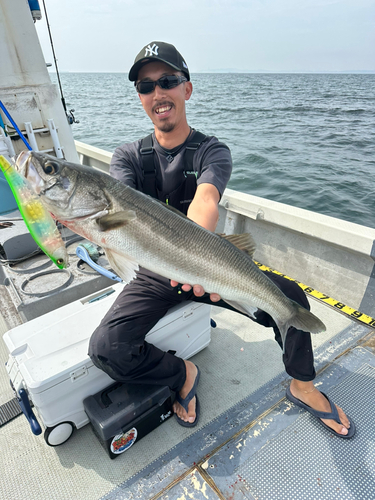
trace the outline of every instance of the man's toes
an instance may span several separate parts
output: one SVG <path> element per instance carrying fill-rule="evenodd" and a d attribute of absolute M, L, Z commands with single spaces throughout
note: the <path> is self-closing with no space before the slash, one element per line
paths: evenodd
<path fill-rule="evenodd" d="M 341 425 L 338 424 L 338 429 L 335 431 L 339 433 L 339 434 L 346 435 L 348 434 L 348 430 L 345 426 Z"/>
<path fill-rule="evenodd" d="M 344 426 L 331 419 L 322 419 L 323 422 L 335 432 L 340 434 L 345 435 L 348 433 L 348 429 Z"/>
<path fill-rule="evenodd" d="M 179 408 L 174 409 L 174 411 L 178 417 L 182 420 L 187 421 L 186 418 L 187 414 L 186 413 L 183 409 L 184 408 L 179 407 Z"/>
<path fill-rule="evenodd" d="M 188 416 L 188 420 L 191 424 L 192 423 L 194 422 L 196 418 L 196 414 L 195 413 L 193 414 L 189 413 Z"/>
<path fill-rule="evenodd" d="M 174 411 L 181 420 L 192 423 L 194 422 L 196 418 L 195 405 L 195 396 L 191 401 L 188 406 L 188 412 L 185 411 L 183 407 L 179 404 L 175 403 L 173 406 Z"/>
<path fill-rule="evenodd" d="M 348 419 L 342 409 L 336 405 L 336 407 L 338 411 L 339 417 L 341 424 L 340 424 L 333 420 L 326 419 L 322 419 L 323 422 L 330 427 L 336 432 L 343 435 L 347 435 L 348 434 L 348 430 L 350 426 L 350 423 Z"/>
<path fill-rule="evenodd" d="M 336 405 L 336 406 L 338 410 L 340 420 L 344 426 L 348 429 L 350 428 L 350 422 L 349 420 L 342 409 Z"/>

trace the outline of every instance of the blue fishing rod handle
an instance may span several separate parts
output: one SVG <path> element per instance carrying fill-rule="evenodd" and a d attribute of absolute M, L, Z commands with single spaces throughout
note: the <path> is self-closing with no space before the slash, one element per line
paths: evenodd
<path fill-rule="evenodd" d="M 30 425 L 32 431 L 34 435 L 38 435 L 42 433 L 42 429 L 35 416 L 31 408 L 27 393 L 24 389 L 19 389 L 19 396 L 18 401 L 20 406 Z"/>
<path fill-rule="evenodd" d="M 80 245 L 79 244 L 76 248 L 76 254 L 80 259 L 84 261 L 88 264 L 95 270 L 104 276 L 108 277 L 110 279 L 120 282 L 122 282 L 122 279 L 115 274 L 109 271 L 95 263 L 90 257 L 88 252 L 85 248 Z"/>

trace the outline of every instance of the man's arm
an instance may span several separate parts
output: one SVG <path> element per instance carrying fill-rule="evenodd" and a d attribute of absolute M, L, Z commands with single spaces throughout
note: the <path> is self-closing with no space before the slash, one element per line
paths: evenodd
<path fill-rule="evenodd" d="M 195 195 L 189 207 L 187 214 L 188 218 L 189 218 L 201 226 L 213 232 L 215 231 L 219 216 L 218 205 L 220 199 L 220 195 L 217 189 L 213 184 L 203 183 L 198 186 Z M 201 297 L 205 292 L 202 286 L 198 284 L 194 284 L 193 288 L 195 296 Z M 220 296 L 213 292 L 210 296 L 211 302 L 216 302 L 220 300 Z M 188 284 L 184 284 L 181 290 L 188 291 L 193 287 Z M 178 282 L 171 280 L 171 286 L 177 286 Z"/>
<path fill-rule="evenodd" d="M 110 175 L 124 184 L 129 186 L 137 190 L 137 178 L 134 165 L 135 163 L 135 157 L 133 151 L 133 144 L 125 144 L 115 149 L 113 154 L 110 165 L 109 171 Z"/>
<path fill-rule="evenodd" d="M 217 189 L 213 184 L 204 183 L 197 186 L 197 189 L 194 197 L 188 209 L 187 216 L 192 220 L 201 226 L 213 232 L 215 231 L 219 216 L 218 205 L 220 199 L 220 195 Z"/>

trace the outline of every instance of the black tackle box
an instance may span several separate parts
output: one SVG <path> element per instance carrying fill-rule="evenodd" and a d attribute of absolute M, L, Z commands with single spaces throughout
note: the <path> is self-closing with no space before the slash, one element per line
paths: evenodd
<path fill-rule="evenodd" d="M 166 386 L 136 384 L 115 383 L 110 386 L 86 398 L 83 402 L 85 411 L 99 440 L 107 451 L 112 460 L 127 450 L 135 443 L 173 415 L 170 389 Z"/>

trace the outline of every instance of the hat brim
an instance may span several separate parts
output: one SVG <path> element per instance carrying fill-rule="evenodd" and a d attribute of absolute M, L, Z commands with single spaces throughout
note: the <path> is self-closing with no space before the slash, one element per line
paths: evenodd
<path fill-rule="evenodd" d="M 142 67 L 147 64 L 153 62 L 162 62 L 166 64 L 174 69 L 183 73 L 187 78 L 189 82 L 190 78 L 190 77 L 189 73 L 176 66 L 165 60 L 159 57 L 154 57 L 150 56 L 152 57 L 146 57 L 136 62 L 130 69 L 128 77 L 130 81 L 135 82 L 137 79 L 138 73 L 141 68 Z"/>

